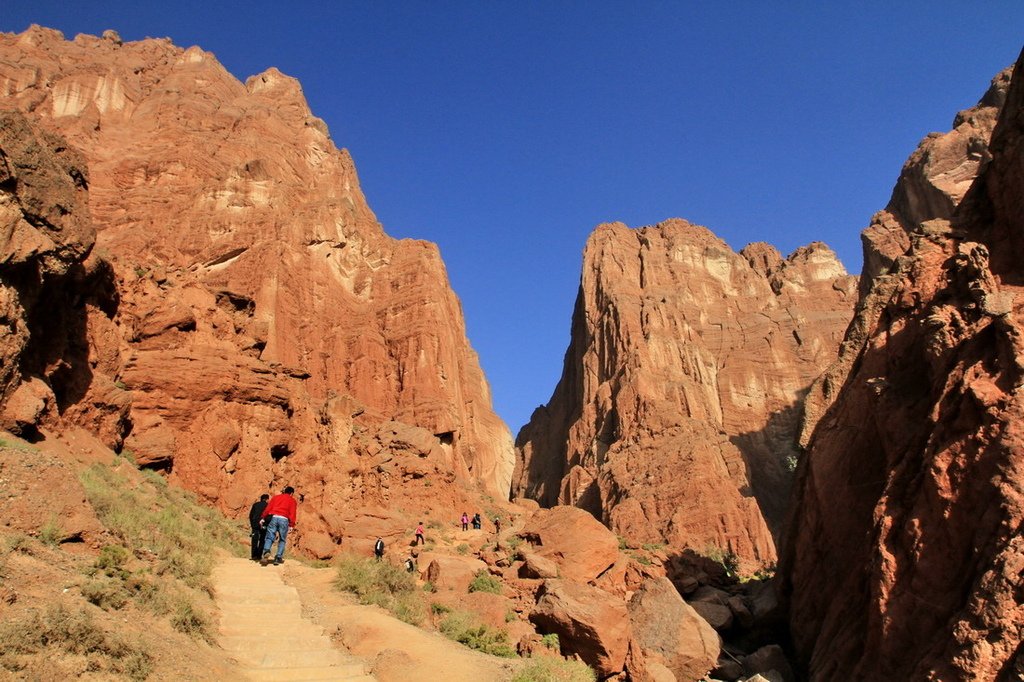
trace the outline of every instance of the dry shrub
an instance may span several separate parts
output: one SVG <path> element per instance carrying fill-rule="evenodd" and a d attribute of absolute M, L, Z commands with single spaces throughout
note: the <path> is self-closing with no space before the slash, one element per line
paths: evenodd
<path fill-rule="evenodd" d="M 405 571 L 386 562 L 350 556 L 344 556 L 339 560 L 335 585 L 338 589 L 354 593 L 362 604 L 376 604 L 387 610 L 404 622 L 417 625 L 423 621 L 426 613 L 426 607 L 421 592 L 412 576 Z"/>
<path fill-rule="evenodd" d="M 151 656 L 141 645 L 107 632 L 84 610 L 72 610 L 60 604 L 49 606 L 45 611 L 31 610 L 19 617 L 6 619 L 0 627 L 0 667 L 10 671 L 22 670 L 33 661 L 30 657 L 37 657 L 41 654 L 62 654 L 85 657 L 89 662 L 89 667 L 108 671 L 133 680 L 144 680 L 152 670 Z"/>

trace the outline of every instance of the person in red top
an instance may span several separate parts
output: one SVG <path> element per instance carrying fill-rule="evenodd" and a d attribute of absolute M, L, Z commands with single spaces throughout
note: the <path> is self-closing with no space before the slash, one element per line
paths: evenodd
<path fill-rule="evenodd" d="M 283 563 L 283 556 L 285 551 L 286 539 L 289 529 L 295 527 L 297 514 L 297 504 L 293 496 L 294 490 L 291 486 L 286 486 L 282 493 L 272 497 L 262 513 L 262 518 L 266 520 L 266 537 L 261 562 L 264 566 L 270 563 L 270 552 L 275 536 L 279 538 L 276 556 L 273 562 L 276 566 Z"/>

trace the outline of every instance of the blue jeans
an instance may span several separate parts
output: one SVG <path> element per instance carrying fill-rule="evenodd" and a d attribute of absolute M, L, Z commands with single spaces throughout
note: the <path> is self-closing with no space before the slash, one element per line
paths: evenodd
<path fill-rule="evenodd" d="M 285 551 L 286 539 L 289 528 L 289 519 L 276 516 L 270 516 L 266 528 L 266 536 L 263 548 L 263 555 L 269 554 L 276 533 L 279 538 L 276 559 L 282 559 Z"/>

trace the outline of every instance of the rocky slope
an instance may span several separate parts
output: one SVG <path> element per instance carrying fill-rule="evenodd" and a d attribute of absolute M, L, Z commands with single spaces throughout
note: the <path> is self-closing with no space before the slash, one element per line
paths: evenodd
<path fill-rule="evenodd" d="M 21 354 L 19 373 L 5 361 L 4 400 L 25 385 L 53 404 L 39 409 L 24 429 L 85 425 L 147 466 L 166 470 L 174 480 L 232 513 L 240 513 L 266 487 L 293 483 L 304 496 L 303 546 L 317 555 L 330 554 L 345 535 L 395 532 L 426 508 L 457 508 L 484 492 L 504 498 L 512 473 L 511 435 L 490 408 L 489 389 L 464 333 L 463 319 L 436 246 L 420 241 L 391 239 L 382 231 L 360 190 L 352 159 L 332 143 L 324 123 L 311 114 L 297 82 L 272 68 L 241 83 L 201 48 L 180 49 L 164 39 L 124 43 L 112 32 L 65 41 L 59 32 L 33 27 L 20 35 L 0 34 L 0 108 L 22 110 L 37 126 L 64 136 L 88 163 L 90 217 L 96 229 L 96 248 L 85 272 L 97 282 L 78 293 L 76 318 L 61 325 L 72 333 L 66 344 L 53 328 L 39 338 L 47 359 Z"/>
<path fill-rule="evenodd" d="M 1024 204 L 1024 54 L 1007 89 L 1003 74 L 978 108 L 958 116 L 953 134 L 928 137 L 905 168 L 891 205 L 899 208 L 907 251 L 891 251 L 892 269 L 871 282 L 846 342 L 849 354 L 831 406 L 818 422 L 798 475 L 795 505 L 780 572 L 788 599 L 794 644 L 811 679 L 1019 679 L 1024 672 L 1021 650 L 1024 541 L 1019 532 L 1024 513 L 1021 496 L 1024 401 L 1024 331 L 1021 327 Z M 967 123 L 996 120 L 994 106 L 1004 102 L 988 146 L 982 133 L 963 134 Z M 865 239 L 870 257 L 878 232 L 873 224 Z M 927 162 L 945 155 L 946 173 Z M 909 200 L 913 196 L 933 198 L 931 202 Z"/>
<path fill-rule="evenodd" d="M 776 548 L 769 528 L 781 522 L 794 460 L 800 397 L 833 358 L 856 299 L 856 277 L 848 276 L 832 251 L 819 242 L 800 249 L 785 260 L 771 245 L 753 244 L 737 254 L 705 228 L 674 220 L 651 227 L 632 230 L 621 224 L 600 225 L 590 237 L 584 253 L 582 281 L 562 377 L 549 403 L 538 409 L 518 437 L 513 493 L 536 499 L 543 505 L 568 504 L 588 509 L 620 535 L 642 543 L 667 543 L 705 553 L 732 552 L 749 564 L 773 562 Z"/>

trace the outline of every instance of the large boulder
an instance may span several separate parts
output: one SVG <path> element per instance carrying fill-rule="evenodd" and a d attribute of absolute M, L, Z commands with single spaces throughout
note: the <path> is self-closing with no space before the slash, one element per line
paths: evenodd
<path fill-rule="evenodd" d="M 475 558 L 455 556 L 436 555 L 429 563 L 422 577 L 433 584 L 437 590 L 449 590 L 466 593 L 475 575 L 480 571 L 484 571 L 488 568 L 485 563 Z"/>
<path fill-rule="evenodd" d="M 720 642 L 717 633 L 693 608 L 686 604 L 673 585 L 667 578 L 656 578 L 647 581 L 636 591 L 628 604 L 628 612 L 634 640 L 650 667 L 652 663 L 667 667 L 678 680 L 693 680 L 700 679 L 715 667 L 720 651 Z"/>
<path fill-rule="evenodd" d="M 630 620 L 624 603 L 612 595 L 593 587 L 565 580 L 549 580 L 544 585 L 536 607 L 528 617 L 541 633 L 557 633 L 563 654 L 571 655 L 576 654 L 602 677 L 617 673 L 623 669 L 630 639 Z"/>
<path fill-rule="evenodd" d="M 560 577 L 579 582 L 589 582 L 596 579 L 619 560 L 618 541 L 616 536 L 589 513 L 575 507 L 559 506 L 546 510 L 542 510 L 533 515 L 518 534 L 530 544 L 532 553 L 552 561 L 558 566 Z"/>

